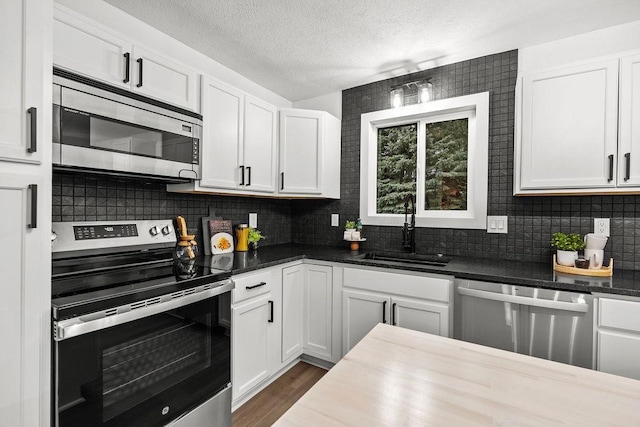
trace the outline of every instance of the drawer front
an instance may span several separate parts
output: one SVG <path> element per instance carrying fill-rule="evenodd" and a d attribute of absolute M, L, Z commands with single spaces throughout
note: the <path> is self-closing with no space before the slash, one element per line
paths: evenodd
<path fill-rule="evenodd" d="M 640 302 L 635 302 L 631 301 L 599 298 L 599 312 L 598 325 L 602 327 L 611 327 L 636 332 L 640 332 Z"/>
<path fill-rule="evenodd" d="M 232 277 L 235 283 L 235 288 L 232 293 L 233 297 L 232 303 L 234 304 L 256 296 L 262 295 L 272 291 L 273 285 L 272 272 L 270 270 L 253 273 L 249 273 Z"/>
<path fill-rule="evenodd" d="M 444 277 L 435 277 L 387 272 L 388 271 L 345 268 L 343 286 L 360 289 L 421 298 L 448 303 L 450 302 L 452 285 L 452 279 Z"/>

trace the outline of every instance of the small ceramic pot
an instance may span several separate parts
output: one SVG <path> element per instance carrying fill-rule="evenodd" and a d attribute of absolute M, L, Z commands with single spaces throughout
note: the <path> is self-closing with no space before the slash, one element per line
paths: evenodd
<path fill-rule="evenodd" d="M 573 267 L 576 259 L 578 258 L 578 251 L 571 251 L 557 250 L 557 254 L 556 259 L 557 263 L 561 265 Z"/>

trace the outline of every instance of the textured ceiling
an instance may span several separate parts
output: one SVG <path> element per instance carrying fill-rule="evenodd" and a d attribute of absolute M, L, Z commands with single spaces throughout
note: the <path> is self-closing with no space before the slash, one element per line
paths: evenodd
<path fill-rule="evenodd" d="M 329 0 L 104 0 L 175 38 L 272 91 L 292 101 L 310 98 L 379 80 L 428 68 L 444 63 L 527 46 L 640 19 L 640 0 Z"/>

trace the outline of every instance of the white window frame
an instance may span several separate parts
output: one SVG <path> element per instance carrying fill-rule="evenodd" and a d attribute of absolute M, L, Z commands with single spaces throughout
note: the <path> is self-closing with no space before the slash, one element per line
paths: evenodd
<path fill-rule="evenodd" d="M 360 217 L 364 225 L 400 226 L 404 224 L 404 214 L 376 214 L 377 182 L 377 147 L 378 129 L 412 123 L 418 123 L 418 137 L 416 223 L 416 227 L 480 229 L 486 229 L 488 176 L 489 91 L 476 94 L 417 104 L 395 109 L 382 110 L 361 115 L 360 211 Z M 469 118 L 468 153 L 467 210 L 437 210 L 425 211 L 424 206 L 424 180 L 425 144 L 424 125 L 430 123 L 461 118 Z"/>

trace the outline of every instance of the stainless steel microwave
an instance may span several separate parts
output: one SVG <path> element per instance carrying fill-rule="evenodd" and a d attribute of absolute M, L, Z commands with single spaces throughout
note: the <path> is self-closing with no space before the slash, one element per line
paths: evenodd
<path fill-rule="evenodd" d="M 53 168 L 86 170 L 101 173 L 142 176 L 164 179 L 168 181 L 181 181 L 200 178 L 200 141 L 202 133 L 202 118 L 199 114 L 96 81 L 54 68 L 53 85 Z"/>

